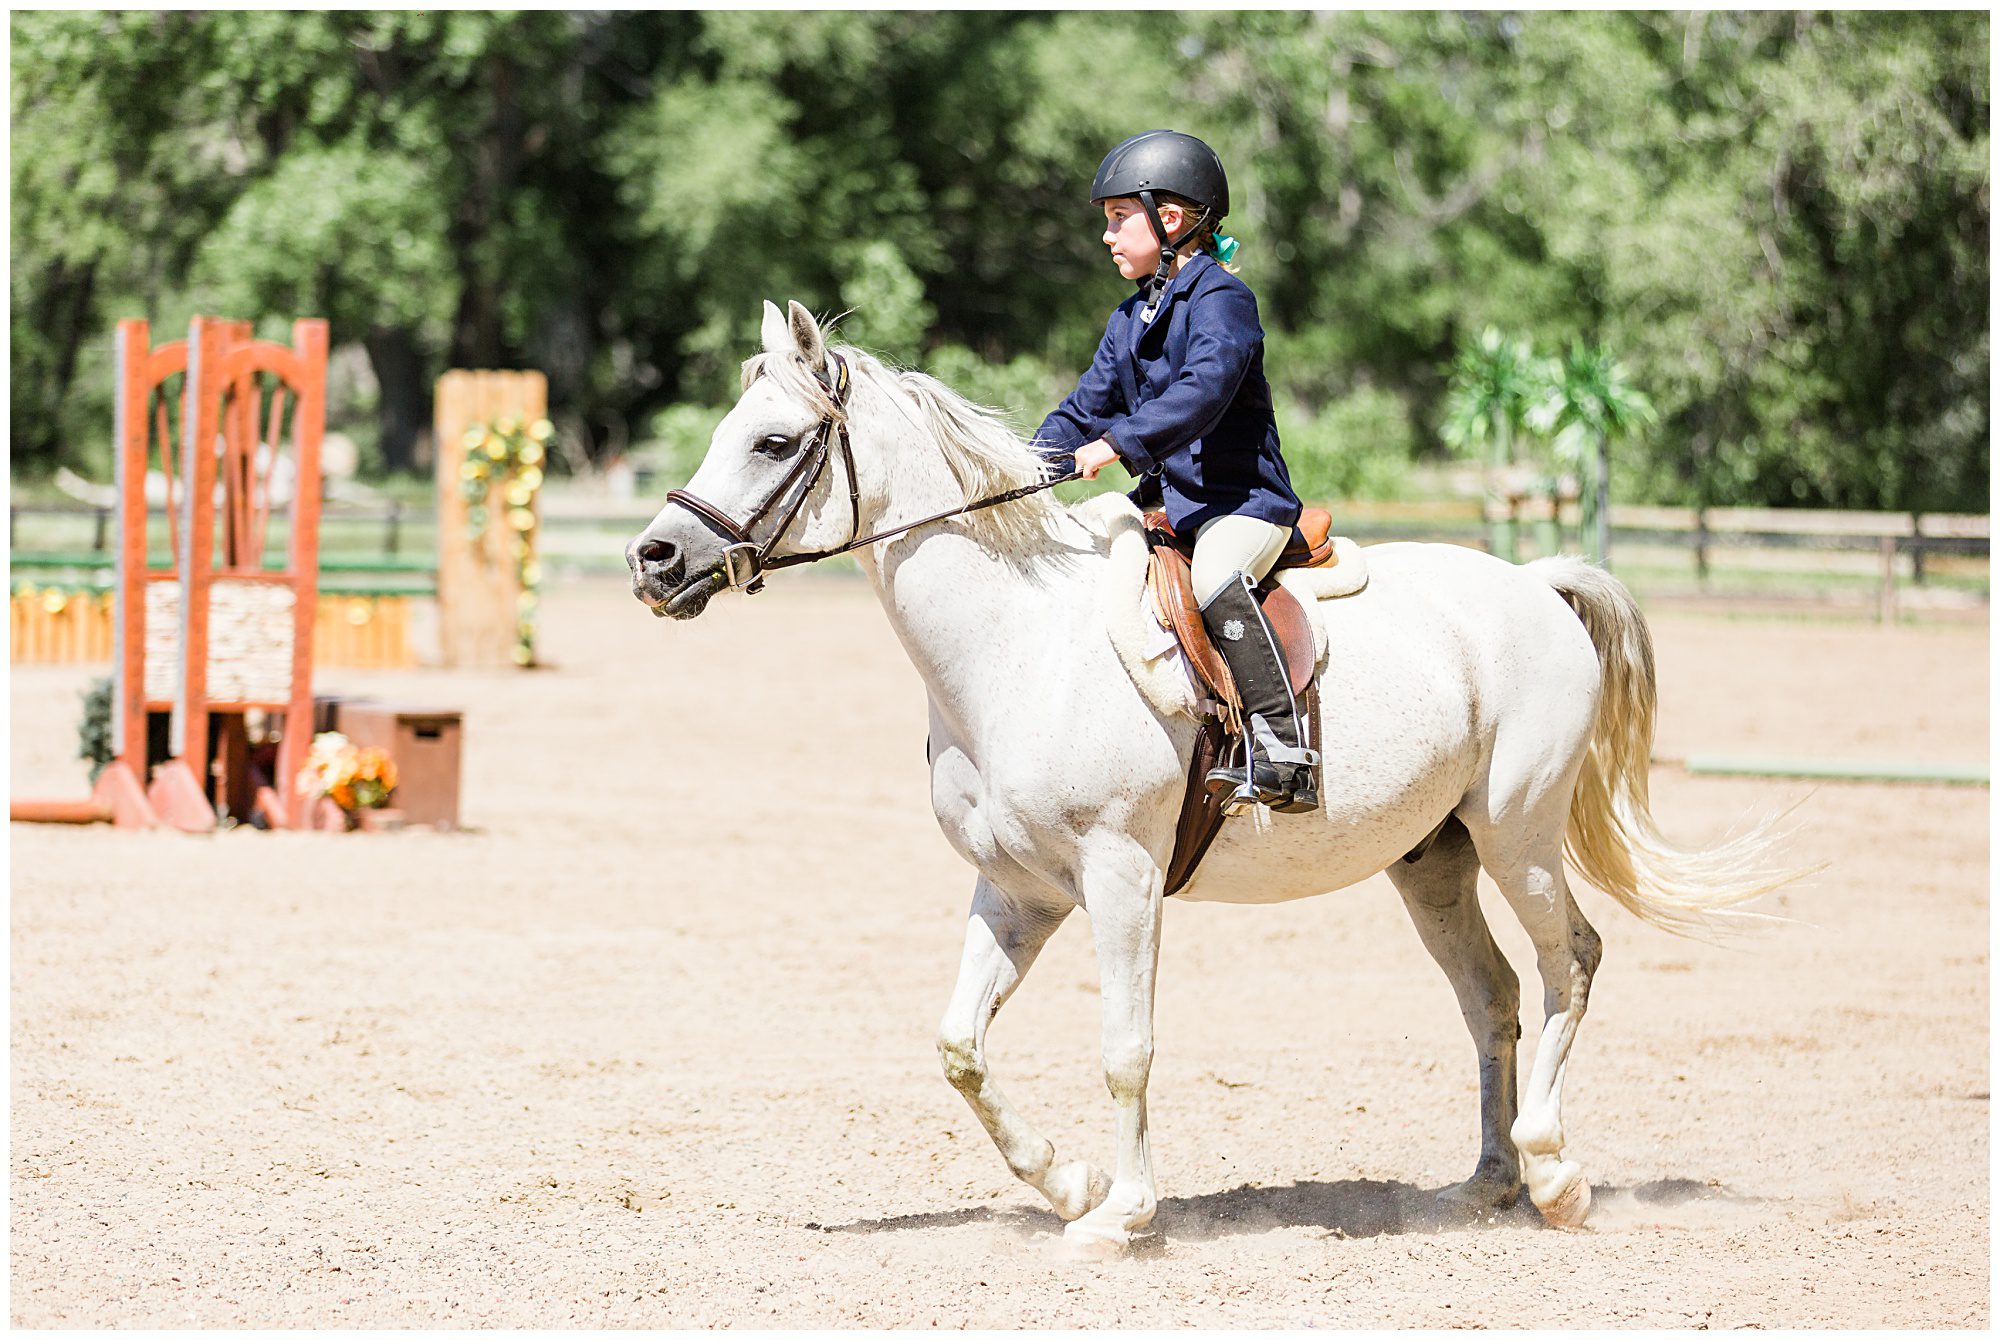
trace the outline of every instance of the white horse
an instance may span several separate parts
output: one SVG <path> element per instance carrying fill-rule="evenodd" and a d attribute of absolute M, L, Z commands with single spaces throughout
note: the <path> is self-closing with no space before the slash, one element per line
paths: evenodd
<path fill-rule="evenodd" d="M 1724 911 L 1793 877 L 1768 863 L 1765 827 L 1699 855 L 1674 848 L 1652 823 L 1647 792 L 1655 694 L 1650 634 L 1624 586 L 1578 559 L 1544 559 L 1521 568 L 1457 545 L 1400 543 L 1369 547 L 1366 591 L 1314 604 L 1332 655 L 1323 659 L 1320 813 L 1230 820 L 1181 898 L 1267 904 L 1331 892 L 1387 870 L 1429 951 L 1448 975 L 1480 1053 L 1481 1145 L 1472 1177 L 1441 1194 L 1475 1211 L 1510 1203 L 1523 1186 L 1549 1223 L 1579 1225 L 1590 1207 L 1589 1183 L 1565 1154 L 1560 1092 L 1601 949 L 1565 885 L 1564 850 L 1587 879 L 1640 917 L 1684 932 L 1717 925 Z M 1194 693 L 1174 661 L 1145 660 L 1137 511 L 1119 497 L 1067 508 L 1043 492 L 977 513 L 924 523 L 854 551 L 928 691 L 932 804 L 947 839 L 977 871 L 960 974 L 939 1033 L 943 1065 L 1016 1175 L 1048 1199 L 1075 1249 L 1115 1252 L 1152 1221 L 1157 1202 L 1145 1117 L 1162 897 L 1196 724 Z M 755 585 L 764 572 L 1042 479 L 1047 466 L 1002 423 L 922 373 L 894 370 L 849 347 L 829 352 L 818 324 L 794 302 L 788 316 L 766 303 L 762 354 L 745 362 L 742 396 L 718 427 L 700 469 L 627 549 L 636 595 L 659 615 L 692 619 L 720 589 Z M 984 1056 L 985 1029 L 1067 914 L 1088 911 L 1101 975 L 1103 1070 L 1119 1118 L 1115 1173 L 1060 1156 L 1003 1097 Z M 1518 981 L 1488 932 L 1474 886 L 1484 867 L 1534 942 L 1547 1015 L 1525 1091 L 1517 1095 Z M 1401 860 L 1443 821 L 1445 829 L 1419 861 Z"/>

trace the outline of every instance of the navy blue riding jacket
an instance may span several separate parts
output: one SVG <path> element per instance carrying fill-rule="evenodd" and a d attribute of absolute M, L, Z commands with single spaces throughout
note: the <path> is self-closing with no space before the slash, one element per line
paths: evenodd
<path fill-rule="evenodd" d="M 1252 290 L 1205 253 L 1196 253 L 1172 278 L 1151 323 L 1144 322 L 1145 288 L 1116 308 L 1095 356 L 1075 389 L 1045 420 L 1036 434 L 1036 450 L 1051 460 L 1065 461 L 1084 443 L 1104 437 L 1140 483 L 1131 497 L 1143 507 L 1163 504 L 1178 535 L 1192 536 L 1208 519 L 1238 513 L 1293 528 L 1302 511 L 1281 456 L 1270 391 L 1263 369 L 1263 335 Z"/>

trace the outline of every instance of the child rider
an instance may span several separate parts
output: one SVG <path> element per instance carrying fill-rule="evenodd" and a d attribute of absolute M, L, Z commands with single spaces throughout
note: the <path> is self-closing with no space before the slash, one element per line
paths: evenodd
<path fill-rule="evenodd" d="M 1306 809 L 1317 802 L 1310 776 L 1316 756 L 1302 745 L 1298 704 L 1291 692 L 1282 653 L 1253 593 L 1291 540 L 1302 509 L 1281 458 L 1254 295 L 1227 264 L 1238 244 L 1217 230 L 1229 207 L 1226 175 L 1214 151 L 1192 135 L 1154 129 L 1122 141 L 1103 158 L 1090 197 L 1105 213 L 1104 240 L 1121 275 L 1140 288 L 1114 311 L 1088 371 L 1037 431 L 1036 450 L 1088 479 L 1116 460 L 1141 481 L 1134 501 L 1164 507 L 1177 536 L 1195 536 L 1191 583 L 1207 629 L 1227 663 L 1244 704 L 1245 767 L 1217 767 L 1206 778 L 1210 791 L 1231 790 L 1237 799 Z"/>

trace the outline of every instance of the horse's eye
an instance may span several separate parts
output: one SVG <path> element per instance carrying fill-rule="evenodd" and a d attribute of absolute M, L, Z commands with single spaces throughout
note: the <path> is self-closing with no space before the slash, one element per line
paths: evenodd
<path fill-rule="evenodd" d="M 796 446 L 795 439 L 781 435 L 773 434 L 761 439 L 754 448 L 758 453 L 774 457 L 782 457 L 790 453 Z"/>

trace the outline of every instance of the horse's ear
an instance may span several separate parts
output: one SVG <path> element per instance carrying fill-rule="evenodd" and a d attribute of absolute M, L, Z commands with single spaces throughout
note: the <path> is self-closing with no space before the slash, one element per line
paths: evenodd
<path fill-rule="evenodd" d="M 790 301 L 789 306 L 789 328 L 799 353 L 809 368 L 815 371 L 823 370 L 825 362 L 825 348 L 820 328 L 808 310 L 795 301 Z"/>
<path fill-rule="evenodd" d="M 785 316 L 774 303 L 767 300 L 763 303 L 763 313 L 760 332 L 763 346 L 767 353 L 776 354 L 791 352 L 796 349 L 796 344 L 787 325 Z"/>

